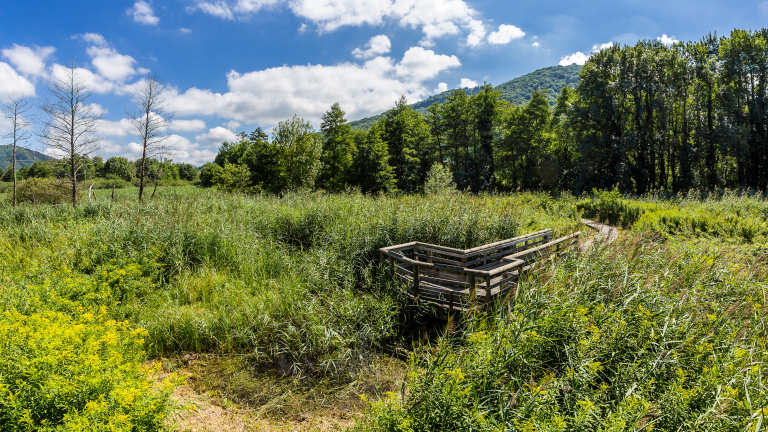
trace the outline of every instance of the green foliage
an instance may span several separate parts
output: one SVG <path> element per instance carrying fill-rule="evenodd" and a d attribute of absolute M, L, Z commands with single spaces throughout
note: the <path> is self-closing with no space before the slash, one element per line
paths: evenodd
<path fill-rule="evenodd" d="M 281 156 L 279 165 L 282 179 L 285 185 L 285 189 L 291 191 L 306 188 L 313 188 L 316 176 L 321 166 L 320 157 L 322 150 L 322 136 L 314 132 L 312 126 L 301 118 L 295 117 L 278 124 L 273 133 L 273 141 L 280 149 Z"/>
<path fill-rule="evenodd" d="M 27 148 L 17 147 L 17 169 L 24 167 L 30 167 L 35 162 L 39 161 L 41 162 L 51 160 L 52 158 L 42 153 Z M 13 152 L 13 145 L 0 145 L 0 169 L 6 170 L 8 167 L 12 166 Z"/>
<path fill-rule="evenodd" d="M 213 179 L 217 171 L 221 169 L 220 165 L 213 163 L 207 163 L 202 166 L 200 174 L 200 185 L 203 187 L 209 187 L 214 186 Z"/>
<path fill-rule="evenodd" d="M 189 182 L 192 182 L 198 179 L 199 171 L 195 167 L 190 164 L 184 163 L 180 164 L 176 164 L 179 174 L 179 179 Z"/>
<path fill-rule="evenodd" d="M 354 131 L 354 137 L 357 149 L 352 167 L 352 183 L 360 188 L 363 193 L 391 192 L 396 190 L 396 184 L 394 170 L 389 163 L 389 153 L 387 144 L 382 140 L 382 127 L 380 123 L 370 128 L 367 132 L 361 131 Z"/>
<path fill-rule="evenodd" d="M 212 180 L 213 185 L 226 192 L 240 192 L 245 193 L 254 192 L 253 188 L 249 187 L 251 174 L 246 166 L 227 163 L 223 168 L 214 172 Z"/>
<path fill-rule="evenodd" d="M 112 157 L 105 162 L 102 170 L 102 174 L 105 178 L 109 175 L 114 175 L 127 182 L 131 182 L 133 179 L 136 171 L 135 164 L 122 157 Z"/>
<path fill-rule="evenodd" d="M 141 365 L 144 360 L 143 344 L 146 331 L 109 319 L 104 309 L 94 314 L 90 312 L 74 317 L 58 312 L 39 312 L 27 316 L 13 311 L 0 314 L 0 419 L 0 430 L 27 431 L 47 430 L 52 431 L 163 431 L 163 420 L 168 409 L 173 380 L 168 380 L 157 386 L 149 375 L 154 370 Z"/>
<path fill-rule="evenodd" d="M 766 319 L 764 304 L 764 254 L 754 255 L 711 244 L 659 243 L 637 236 L 619 245 L 582 255 L 576 255 L 528 280 L 495 316 L 467 320 L 464 328 L 412 356 L 406 391 L 373 402 L 370 418 L 357 429 L 384 431 L 481 431 L 514 430 L 588 431 L 597 430 L 752 430 L 762 424 L 762 408 L 768 402 L 763 379 L 766 345 L 761 329 Z"/>
<path fill-rule="evenodd" d="M 430 170 L 427 176 L 427 180 L 424 186 L 424 193 L 427 195 L 437 195 L 454 191 L 456 191 L 456 186 L 452 180 L 453 176 L 446 167 L 439 163 L 435 163 Z"/>
<path fill-rule="evenodd" d="M 19 183 L 17 189 L 17 201 L 35 204 L 58 204 L 66 202 L 71 198 L 71 191 L 65 183 L 57 179 L 43 178 L 30 178 Z"/>
<path fill-rule="evenodd" d="M 348 184 L 353 158 L 356 151 L 355 144 L 350 128 L 338 103 L 334 103 L 329 111 L 324 114 L 321 129 L 324 139 L 322 151 L 320 158 L 321 166 L 318 175 L 318 186 L 329 191 L 337 191 L 344 190 Z"/>

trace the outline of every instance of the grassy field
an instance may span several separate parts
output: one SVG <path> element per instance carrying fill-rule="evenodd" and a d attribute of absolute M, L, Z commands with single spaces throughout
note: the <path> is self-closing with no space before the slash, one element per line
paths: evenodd
<path fill-rule="evenodd" d="M 106 195 L 72 210 L 71 206 L 0 206 L 0 334 L 0 430 L 83 430 L 84 424 L 117 430 L 197 428 L 178 420 L 196 410 L 172 394 L 187 375 L 186 386 L 216 406 L 237 408 L 253 421 L 329 416 L 342 420 L 335 426 L 367 430 L 760 430 L 766 401 L 763 377 L 766 233 L 768 204 L 761 196 L 724 192 L 705 196 L 624 198 L 609 192 L 586 198 L 523 193 L 513 195 L 367 196 L 312 193 L 248 197 L 189 187 L 161 187 L 156 198 L 139 205 L 134 188 L 119 189 L 113 203 Z M 413 240 L 466 248 L 544 228 L 563 234 L 582 229 L 581 215 L 622 225 L 621 240 L 609 247 L 571 255 L 559 264 L 533 275 L 498 312 L 445 324 L 429 318 L 378 271 L 377 248 Z"/>

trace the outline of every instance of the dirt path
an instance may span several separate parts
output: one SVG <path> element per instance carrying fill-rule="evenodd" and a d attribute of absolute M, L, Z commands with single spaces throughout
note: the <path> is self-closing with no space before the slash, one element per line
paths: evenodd
<path fill-rule="evenodd" d="M 597 231 L 595 234 L 590 237 L 579 246 L 582 251 L 587 251 L 592 246 L 595 241 L 600 242 L 605 242 L 606 244 L 610 244 L 617 240 L 620 232 L 615 228 L 610 226 L 586 219 L 582 219 L 582 223 Z"/>

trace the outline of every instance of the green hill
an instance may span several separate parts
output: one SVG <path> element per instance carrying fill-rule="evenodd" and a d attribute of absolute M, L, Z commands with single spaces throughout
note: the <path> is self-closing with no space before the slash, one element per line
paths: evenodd
<path fill-rule="evenodd" d="M 52 158 L 42 153 L 36 151 L 23 148 L 17 148 L 17 167 L 28 167 L 37 161 L 44 161 L 52 159 Z M 12 165 L 13 149 L 11 145 L 0 145 L 0 169 L 5 170 Z"/>
<path fill-rule="evenodd" d="M 574 64 L 569 66 L 554 66 L 540 69 L 497 86 L 496 89 L 500 92 L 503 99 L 516 104 L 524 104 L 528 102 L 535 91 L 547 91 L 547 95 L 550 105 L 554 105 L 557 96 L 565 85 L 575 86 L 578 82 L 578 75 L 583 66 Z M 448 95 L 456 90 L 449 90 L 410 105 L 416 110 L 422 113 L 426 113 L 426 108 L 436 102 L 443 103 Z M 381 115 L 377 115 L 348 123 L 355 129 L 368 129 Z M 470 95 L 477 93 L 479 88 L 463 89 Z"/>

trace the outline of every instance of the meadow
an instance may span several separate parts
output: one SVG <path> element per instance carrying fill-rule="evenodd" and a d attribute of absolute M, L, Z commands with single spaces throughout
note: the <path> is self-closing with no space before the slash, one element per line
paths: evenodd
<path fill-rule="evenodd" d="M 762 355 L 765 351 L 765 272 L 768 201 L 758 194 L 733 192 L 628 198 L 611 191 L 580 197 L 531 192 L 506 195 L 369 195 L 298 192 L 281 196 L 246 196 L 190 187 L 161 187 L 156 198 L 138 204 L 135 188 L 118 189 L 114 203 L 105 196 L 74 209 L 65 205 L 1 205 L 0 212 L 0 430 L 161 430 L 177 428 L 168 416 L 192 408 L 179 405 L 171 395 L 183 378 L 168 372 L 193 370 L 190 386 L 215 391 L 214 401 L 249 408 L 254 416 L 281 417 L 337 406 L 354 415 L 356 430 L 760 430 L 766 404 Z M 549 227 L 561 236 L 584 228 L 581 216 L 610 221 L 623 228 L 619 242 L 569 256 L 555 265 L 533 273 L 498 311 L 441 322 L 430 318 L 423 305 L 413 304 L 379 268 L 377 248 L 414 240 L 466 248 Z"/>

